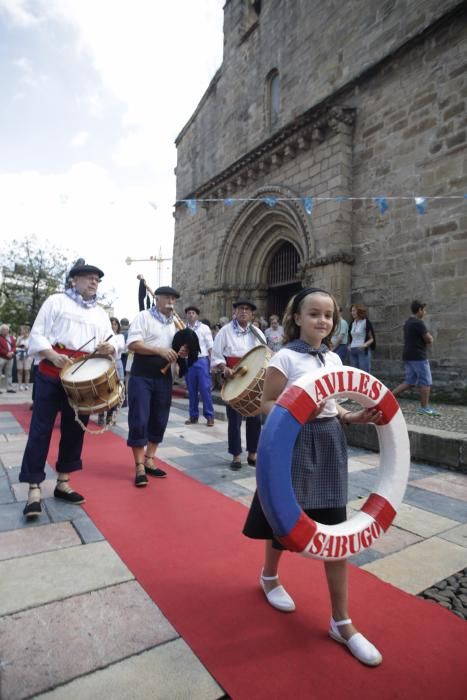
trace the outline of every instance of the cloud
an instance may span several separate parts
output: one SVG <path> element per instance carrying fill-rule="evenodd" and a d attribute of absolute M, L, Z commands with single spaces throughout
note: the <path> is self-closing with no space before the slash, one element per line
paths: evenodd
<path fill-rule="evenodd" d="M 70 144 L 73 148 L 77 148 L 82 146 L 86 144 L 88 141 L 89 137 L 89 133 L 86 131 L 80 131 L 73 136 L 70 142 Z"/>
<path fill-rule="evenodd" d="M 0 14 L 3 14 L 13 24 L 25 28 L 38 24 L 41 20 L 38 16 L 33 14 L 27 7 L 30 3 L 26 0 L 0 0 Z"/>

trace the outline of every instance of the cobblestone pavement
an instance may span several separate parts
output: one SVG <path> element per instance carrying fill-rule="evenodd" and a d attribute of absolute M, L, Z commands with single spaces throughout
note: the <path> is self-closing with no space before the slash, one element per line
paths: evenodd
<path fill-rule="evenodd" d="M 446 609 L 450 610 L 455 614 L 462 619 L 467 620 L 467 568 L 466 568 L 442 581 L 436 583 L 432 586 L 421 593 L 419 597 L 436 602 Z"/>

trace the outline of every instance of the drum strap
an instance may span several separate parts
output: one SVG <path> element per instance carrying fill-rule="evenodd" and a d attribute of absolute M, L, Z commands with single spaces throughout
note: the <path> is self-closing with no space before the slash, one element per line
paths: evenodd
<path fill-rule="evenodd" d="M 53 363 L 46 359 L 42 359 L 38 366 L 39 371 L 44 375 L 58 379 L 60 375 L 61 369 L 60 367 L 56 367 Z M 67 348 L 61 344 L 57 344 L 51 347 L 59 354 L 63 354 L 67 356 L 80 357 L 88 354 L 88 353 Z"/>

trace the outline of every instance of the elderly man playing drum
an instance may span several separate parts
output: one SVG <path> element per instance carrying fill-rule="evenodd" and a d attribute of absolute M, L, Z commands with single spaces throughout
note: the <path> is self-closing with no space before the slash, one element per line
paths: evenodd
<path fill-rule="evenodd" d="M 107 341 L 112 334 L 110 321 L 104 310 L 95 303 L 98 285 L 104 274 L 99 268 L 80 260 L 70 271 L 68 277 L 70 285 L 64 292 L 51 295 L 44 303 L 39 311 L 30 333 L 28 353 L 39 363 L 35 374 L 35 395 L 29 435 L 22 462 L 19 481 L 29 484 L 29 494 L 23 513 L 27 518 L 37 517 L 42 512 L 40 484 L 45 480 L 45 468 L 53 427 L 57 413 L 61 411 L 61 436 L 56 466 L 57 482 L 54 492 L 54 497 L 76 505 L 83 503 L 85 498 L 71 488 L 69 479 L 72 472 L 82 469 L 81 453 L 83 444 L 84 432 L 76 420 L 74 411 L 70 405 L 60 379 L 60 372 L 68 362 L 68 357 L 87 354 L 97 350 L 102 355 L 113 356 L 115 352 L 114 344 Z M 89 416 L 80 416 L 82 423 L 86 426 Z"/>
<path fill-rule="evenodd" d="M 211 359 L 211 368 L 222 372 L 224 377 L 227 381 L 233 377 L 235 367 L 243 356 L 250 350 L 261 343 L 265 344 L 266 340 L 262 331 L 252 325 L 253 313 L 257 306 L 248 300 L 242 299 L 234 303 L 235 317 L 227 324 L 220 329 L 214 341 Z M 227 404 L 226 409 L 228 424 L 228 451 L 234 457 L 229 467 L 233 470 L 238 470 L 242 467 L 241 458 L 241 431 L 242 415 Z M 256 452 L 261 430 L 261 419 L 259 415 L 246 418 L 246 438 L 248 455 L 247 459 L 248 465 L 256 466 Z"/>
<path fill-rule="evenodd" d="M 134 355 L 128 386 L 128 400 L 129 410 L 128 417 L 129 429 L 127 445 L 132 448 L 135 464 L 135 487 L 145 487 L 148 483 L 147 475 L 164 479 L 167 475 L 165 471 L 155 466 L 154 461 L 158 446 L 162 441 L 168 421 L 171 403 L 173 378 L 169 366 L 178 360 L 177 353 L 172 347 L 172 341 L 176 332 L 176 326 L 174 320 L 174 305 L 179 293 L 169 285 L 154 290 L 155 305 L 148 310 L 140 311 L 131 324 L 127 335 L 127 347 Z M 182 358 L 187 356 L 187 349 L 184 345 L 178 354 Z"/>

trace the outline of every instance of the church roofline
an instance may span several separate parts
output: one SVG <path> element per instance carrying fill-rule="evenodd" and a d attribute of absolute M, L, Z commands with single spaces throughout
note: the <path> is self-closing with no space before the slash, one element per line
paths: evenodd
<path fill-rule="evenodd" d="M 204 104 L 207 100 L 210 95 L 214 90 L 221 76 L 222 72 L 222 65 L 221 65 L 211 80 L 206 90 L 198 104 L 195 110 L 178 135 L 175 140 L 175 144 L 177 148 L 184 135 L 196 118 Z"/>

